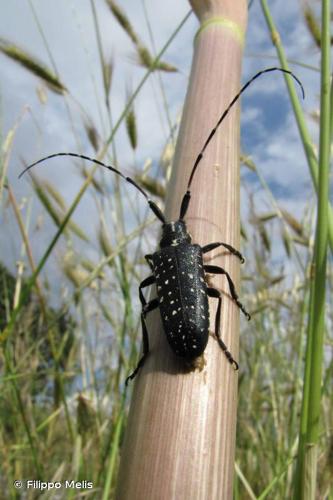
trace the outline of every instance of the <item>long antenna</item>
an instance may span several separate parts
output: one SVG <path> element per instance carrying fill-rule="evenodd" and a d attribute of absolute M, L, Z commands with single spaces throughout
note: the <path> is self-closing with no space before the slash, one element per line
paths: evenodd
<path fill-rule="evenodd" d="M 114 166 L 107 165 L 100 161 L 87 156 L 75 153 L 67 152 L 65 153 L 60 153 L 52 154 L 39 160 L 25 168 L 20 174 L 19 177 L 20 178 L 28 171 L 35 166 L 49 159 L 60 156 L 70 156 L 80 158 L 89 161 L 105 168 L 115 173 L 131 184 L 139 190 L 143 195 L 146 199 L 150 207 L 153 212 L 162 223 L 165 224 L 166 220 L 163 214 L 157 205 L 151 200 L 147 194 L 134 180 L 129 177 L 124 175 L 118 170 Z"/>
<path fill-rule="evenodd" d="M 228 106 L 219 119 L 217 123 L 210 133 L 195 161 L 189 179 L 186 192 L 183 198 L 181 206 L 180 215 L 180 219 L 184 218 L 191 198 L 190 189 L 191 184 L 198 166 L 203 157 L 205 150 L 215 134 L 218 128 L 221 124 L 229 112 L 232 107 L 237 101 L 241 95 L 253 81 L 262 75 L 269 72 L 278 71 L 288 74 L 293 77 L 300 87 L 302 92 L 302 96 L 304 100 L 305 95 L 303 86 L 299 79 L 290 71 L 282 68 L 276 67 L 272 67 L 261 71 L 257 73 L 246 83 L 243 86 L 238 93 L 233 99 Z"/>

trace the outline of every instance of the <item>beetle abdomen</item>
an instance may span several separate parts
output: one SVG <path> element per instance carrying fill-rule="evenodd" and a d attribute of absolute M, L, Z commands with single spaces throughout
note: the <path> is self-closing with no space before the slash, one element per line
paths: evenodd
<path fill-rule="evenodd" d="M 159 299 L 161 318 L 168 341 L 173 351 L 178 355 L 186 359 L 192 359 L 201 355 L 205 349 L 208 341 L 209 317 L 208 301 L 204 276 L 202 253 L 200 245 L 180 244 L 179 245 L 166 247 L 157 252 L 153 255 L 154 273 L 156 279 L 157 293 Z"/>

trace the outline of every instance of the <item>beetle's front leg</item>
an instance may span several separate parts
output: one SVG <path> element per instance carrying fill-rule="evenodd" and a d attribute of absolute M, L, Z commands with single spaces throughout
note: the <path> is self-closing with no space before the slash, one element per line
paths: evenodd
<path fill-rule="evenodd" d="M 211 243 L 206 245 L 202 248 L 202 252 L 203 254 L 213 250 L 218 247 L 221 246 L 225 247 L 231 253 L 237 257 L 238 257 L 242 264 L 246 261 L 240 252 L 230 245 L 222 242 L 214 242 L 216 243 Z"/>
<path fill-rule="evenodd" d="M 152 271 L 154 271 L 153 263 L 152 256 L 153 258 L 152 254 L 149 254 L 145 255 L 145 258 L 148 264 Z"/>
<path fill-rule="evenodd" d="M 143 280 L 139 286 L 139 296 L 141 303 L 143 307 L 147 304 L 146 300 L 142 292 L 142 289 L 146 287 L 155 283 L 156 281 L 154 276 L 152 275 Z"/>

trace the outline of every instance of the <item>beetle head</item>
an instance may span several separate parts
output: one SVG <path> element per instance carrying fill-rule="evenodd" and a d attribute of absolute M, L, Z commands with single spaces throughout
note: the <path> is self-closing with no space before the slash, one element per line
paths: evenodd
<path fill-rule="evenodd" d="M 163 224 L 162 229 L 162 235 L 160 243 L 161 248 L 168 246 L 176 246 L 182 243 L 191 243 L 191 237 L 186 228 L 186 224 L 182 219 L 177 221 Z"/>

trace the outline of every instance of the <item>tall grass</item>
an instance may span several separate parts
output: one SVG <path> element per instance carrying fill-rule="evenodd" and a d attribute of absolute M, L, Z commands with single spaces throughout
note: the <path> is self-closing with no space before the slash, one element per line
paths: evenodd
<path fill-rule="evenodd" d="M 306 360 L 300 432 L 297 478 L 298 482 L 295 491 L 295 497 L 315 498 L 317 486 L 317 469 L 319 449 L 319 439 L 322 431 L 321 416 L 322 381 L 325 327 L 325 303 L 328 239 L 328 221 L 330 149 L 331 143 L 330 117 L 332 112 L 330 105 L 330 79 L 331 65 L 330 52 L 331 48 L 330 27 L 330 1 L 322 1 L 321 45 L 322 49 L 321 68 L 320 134 L 319 157 L 319 170 L 317 216 L 315 239 L 315 249 L 313 259 L 313 273 L 310 294 L 311 299 L 309 311 Z"/>
<path fill-rule="evenodd" d="M 56 229 L 39 260 L 33 255 L 35 231 L 30 220 L 30 201 L 17 199 L 7 177 L 13 139 L 20 123 L 12 125 L 3 142 L 2 187 L 3 235 L 9 230 L 5 218 L 12 209 L 19 236 L 16 243 L 18 267 L 14 276 L 1 266 L 0 281 L 1 368 L 0 417 L 0 482 L 3 498 L 21 498 L 12 483 L 16 479 L 93 481 L 93 489 L 84 491 L 88 498 L 112 498 L 130 395 L 125 392 L 124 379 L 137 360 L 140 334 L 137 286 L 147 272 L 143 257 L 155 237 L 156 230 L 146 211 L 132 191 L 113 178 L 96 176 L 96 169 L 86 170 L 87 166 L 76 164 L 84 181 L 69 207 L 58 191 L 36 178 L 32 178 L 32 199 L 38 199 L 49 217 L 43 223 Z M 330 246 L 330 215 L 325 215 L 328 206 L 327 193 L 328 138 L 329 126 L 328 62 L 325 58 L 330 43 L 326 37 L 320 38 L 326 64 L 323 72 L 320 154 L 317 160 L 297 96 L 287 82 L 319 202 L 317 232 L 314 228 L 314 205 L 309 202 L 302 218 L 298 220 L 280 204 L 269 187 L 259 165 L 244 159 L 243 169 L 250 167 L 264 194 L 267 209 L 263 214 L 247 186 L 249 218 L 243 221 L 243 251 L 247 257 L 243 278 L 243 300 L 254 314 L 252 322 L 243 326 L 241 340 L 238 424 L 234 493 L 235 499 L 306 498 L 299 489 L 307 447 L 315 442 L 317 473 L 314 466 L 307 475 L 317 498 L 332 498 L 333 465 L 332 355 L 332 267 L 329 259 L 326 273 L 323 265 L 313 273 L 313 261 L 323 263 L 325 248 L 325 217 Z M 135 102 L 143 85 L 154 72 L 179 27 L 156 57 L 142 50 L 143 44 L 130 23 L 127 32 L 146 67 L 143 78 L 129 98 L 118 120 L 112 117 L 108 91 L 112 87 L 110 62 L 100 49 L 100 62 L 104 77 L 104 100 L 110 127 L 101 142 L 97 155 L 100 159 L 109 152 L 113 160 L 120 156 L 113 140 L 117 131 L 127 120 L 130 143 L 135 150 L 141 146 L 133 137 L 133 129 L 142 126 L 135 119 Z M 46 81 L 50 78 L 69 103 L 71 98 L 54 68 L 51 72 L 23 50 L 2 41 L 1 50 Z M 97 223 L 96 238 L 74 220 L 73 214 L 89 186 Z M 141 181 L 162 204 L 169 160 L 161 162 L 157 180 L 152 179 L 156 172 L 148 171 Z M 267 2 L 261 3 L 270 31 L 278 33 Z M 273 39 L 283 68 L 288 64 L 280 38 Z M 277 268 L 272 248 L 280 244 L 285 254 Z M 323 297 L 317 290 L 325 284 L 328 294 L 324 324 Z M 45 267 L 50 258 L 58 265 L 45 274 Z M 95 21 L 96 35 L 102 47 L 103 35 Z M 157 79 L 158 91 L 165 103 L 163 84 Z M 27 490 L 26 498 L 38 498 L 38 491 Z M 172 128 L 166 150 L 173 151 Z M 56 293 L 58 306 L 49 306 L 50 300 Z M 69 498 L 79 498 L 80 490 L 69 492 Z M 52 492 L 44 494 L 43 498 L 52 498 Z M 323 2 L 326 14 L 330 3 Z M 128 14 L 124 21 L 132 23 Z M 108 2 L 114 11 L 115 2 Z M 82 119 L 82 131 L 87 124 Z M 314 334 L 320 326 L 319 337 Z M 308 423 L 315 420 L 315 428 Z"/>

